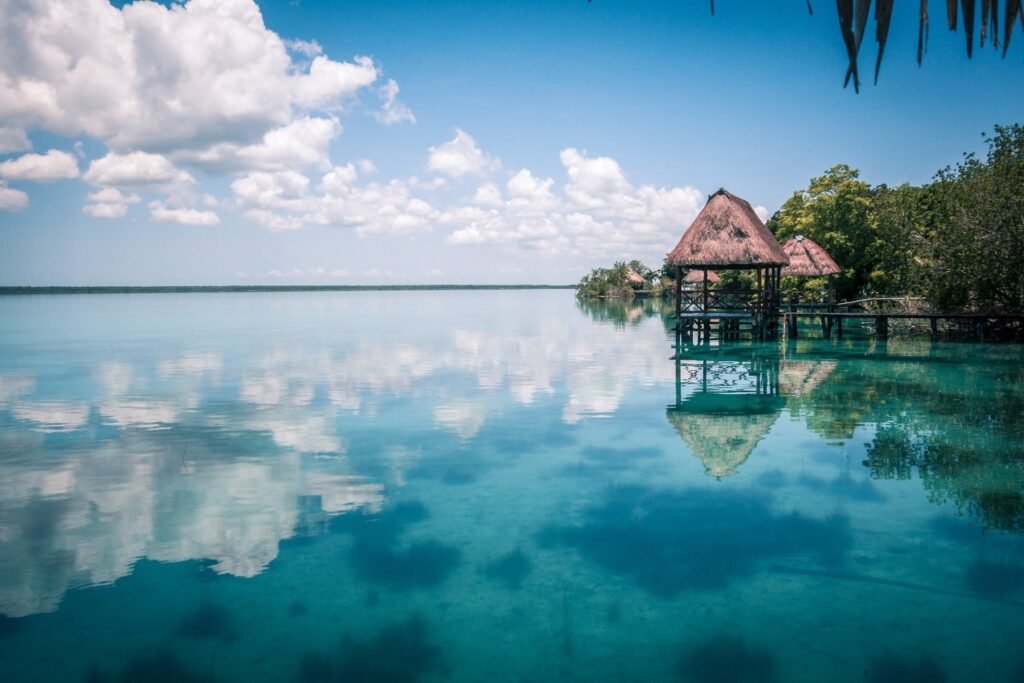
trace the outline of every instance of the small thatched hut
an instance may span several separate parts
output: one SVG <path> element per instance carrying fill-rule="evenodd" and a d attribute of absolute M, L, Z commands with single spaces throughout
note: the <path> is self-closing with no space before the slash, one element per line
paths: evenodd
<path fill-rule="evenodd" d="M 780 307 L 779 284 L 781 268 L 789 264 L 789 259 L 748 202 L 722 189 L 710 197 L 707 203 L 667 257 L 667 263 L 676 268 L 676 310 L 677 330 L 682 334 L 683 308 L 681 285 L 683 268 L 704 271 L 730 269 L 755 271 L 754 289 L 727 293 L 723 290 L 711 297 L 705 283 L 702 297 L 688 303 L 697 305 L 698 311 L 687 314 L 707 330 L 714 318 L 722 325 L 726 317 L 734 317 L 745 312 L 752 321 L 755 337 L 774 336 Z M 701 274 L 701 283 L 709 281 Z"/>
<path fill-rule="evenodd" d="M 647 285 L 646 279 L 631 267 L 627 269 L 626 276 L 629 283 L 635 287 L 643 287 Z"/>
<path fill-rule="evenodd" d="M 797 235 L 783 243 L 782 249 L 789 259 L 789 265 L 782 269 L 782 276 L 797 276 L 810 277 L 834 275 L 842 271 L 825 249 L 812 240 L 801 235 Z"/>
<path fill-rule="evenodd" d="M 704 282 L 705 273 L 709 284 L 718 284 L 722 281 L 720 277 L 715 271 L 711 270 L 704 271 L 702 270 L 691 270 L 684 278 L 684 282 L 690 284 L 700 284 Z"/>
<path fill-rule="evenodd" d="M 801 235 L 797 235 L 783 243 L 782 248 L 790 260 L 790 264 L 781 270 L 781 276 L 810 277 L 828 276 L 828 286 L 827 299 L 830 306 L 835 302 L 835 275 L 841 272 L 841 269 L 825 249 L 812 240 Z"/>

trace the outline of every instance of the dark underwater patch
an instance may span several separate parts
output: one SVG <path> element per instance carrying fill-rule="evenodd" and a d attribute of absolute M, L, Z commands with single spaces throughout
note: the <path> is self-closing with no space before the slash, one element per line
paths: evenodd
<path fill-rule="evenodd" d="M 397 590 L 433 587 L 445 580 L 459 564 L 461 553 L 453 546 L 433 540 L 420 541 L 402 545 L 400 538 L 407 527 L 427 518 L 429 514 L 425 506 L 418 502 L 405 502 L 376 514 L 346 515 L 332 521 L 332 531 L 352 534 L 354 540 L 348 556 L 353 570 L 362 580 Z"/>
<path fill-rule="evenodd" d="M 640 488 L 629 487 L 610 490 L 605 503 L 585 512 L 582 526 L 549 526 L 540 533 L 539 540 L 545 547 L 564 546 L 576 548 L 582 555 L 609 571 L 629 578 L 653 594 L 668 598 L 688 589 L 705 590 L 722 588 L 734 580 L 754 572 L 759 561 L 774 557 L 812 552 L 828 565 L 839 565 L 851 541 L 848 520 L 837 515 L 820 521 L 795 513 L 776 515 L 771 511 L 767 497 L 751 492 L 722 492 L 704 489 L 688 489 L 677 492 L 656 492 Z"/>
<path fill-rule="evenodd" d="M 991 598 L 1004 598 L 1017 592 L 1024 588 L 1024 565 L 1008 560 L 989 561 L 979 557 L 968 567 L 965 573 L 965 582 L 968 588 L 976 594 Z"/>
<path fill-rule="evenodd" d="M 406 547 L 397 547 L 369 539 L 357 539 L 352 548 L 350 559 L 353 568 L 360 579 L 385 586 L 393 590 L 408 590 L 418 588 L 429 588 L 440 584 L 454 571 L 460 560 L 460 553 L 456 548 L 433 540 L 413 543 Z"/>
<path fill-rule="evenodd" d="M 736 636 L 722 633 L 713 637 L 681 655 L 677 665 L 677 672 L 683 680 L 695 683 L 771 683 L 777 680 L 776 657 L 768 651 L 749 644 Z"/>
<path fill-rule="evenodd" d="M 210 601 L 203 601 L 198 608 L 186 616 L 180 623 L 176 632 L 181 637 L 198 640 L 203 639 L 217 639 L 226 641 L 233 640 L 235 636 L 227 610 L 221 606 Z"/>
<path fill-rule="evenodd" d="M 213 683 L 215 679 L 197 674 L 185 667 L 176 656 L 168 652 L 161 652 L 151 656 L 140 656 L 133 658 L 116 679 L 106 678 L 97 669 L 92 669 L 87 675 L 85 679 L 88 683 L 102 683 L 106 681 L 116 681 L 120 683 Z"/>
<path fill-rule="evenodd" d="M 325 683 L 330 681 L 334 678 L 333 665 L 329 656 L 320 653 L 308 652 L 302 658 L 298 679 L 304 683 Z"/>
<path fill-rule="evenodd" d="M 940 536 L 948 540 L 971 545 L 982 543 L 985 539 L 982 529 L 976 524 L 942 515 L 931 518 L 929 522 L 929 527 Z"/>
<path fill-rule="evenodd" d="M 289 616 L 296 617 L 307 616 L 309 609 L 306 603 L 300 600 L 294 600 L 289 606 Z"/>
<path fill-rule="evenodd" d="M 0 639 L 5 639 L 14 635 L 21 627 L 20 620 L 0 613 Z"/>
<path fill-rule="evenodd" d="M 420 616 L 413 616 L 404 621 L 385 626 L 371 639 L 362 641 L 347 637 L 342 640 L 334 657 L 316 653 L 308 653 L 303 657 L 298 677 L 301 682 L 334 683 L 416 683 L 424 674 L 445 672 L 442 651 L 432 640 L 425 622 Z"/>
<path fill-rule="evenodd" d="M 946 675 L 931 656 L 923 656 L 915 662 L 911 662 L 890 652 L 886 651 L 871 661 L 865 672 L 865 682 L 870 683 L 946 683 Z"/>
<path fill-rule="evenodd" d="M 400 503 L 377 514 L 353 513 L 336 517 L 332 519 L 330 526 L 331 532 L 342 533 L 349 533 L 358 537 L 373 536 L 383 539 L 392 540 L 402 533 L 406 526 L 426 519 L 430 516 L 427 509 L 419 500 Z"/>
<path fill-rule="evenodd" d="M 487 564 L 484 568 L 483 572 L 486 577 L 497 582 L 510 590 L 518 590 L 522 583 L 532 570 L 532 563 L 519 547 Z"/>

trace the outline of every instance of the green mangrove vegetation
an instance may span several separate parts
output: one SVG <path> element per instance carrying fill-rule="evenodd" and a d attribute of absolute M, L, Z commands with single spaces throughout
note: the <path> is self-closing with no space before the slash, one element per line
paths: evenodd
<path fill-rule="evenodd" d="M 795 192 L 766 224 L 780 242 L 801 233 L 826 249 L 843 269 L 836 279 L 837 299 L 853 300 L 866 297 L 919 296 L 934 309 L 949 312 L 1018 313 L 1024 311 L 1024 269 L 1019 268 L 1019 256 L 1024 248 L 1024 126 L 1016 125 L 995 127 L 993 133 L 984 136 L 988 151 L 982 156 L 967 153 L 959 164 L 938 171 L 932 182 L 924 185 L 873 186 L 860 178 L 860 171 L 842 163 L 811 180 L 808 188 Z M 822 290 L 824 282 L 820 279 L 784 278 L 784 294 L 806 296 Z"/>
<path fill-rule="evenodd" d="M 629 299 L 641 292 L 660 296 L 666 289 L 662 270 L 653 270 L 638 260 L 618 261 L 609 268 L 596 268 L 580 280 L 576 287 L 576 296 L 582 299 L 591 298 L 608 298 Z"/>

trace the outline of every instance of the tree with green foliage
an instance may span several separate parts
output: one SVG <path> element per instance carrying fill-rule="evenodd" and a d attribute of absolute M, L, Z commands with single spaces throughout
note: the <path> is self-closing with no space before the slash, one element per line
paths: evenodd
<path fill-rule="evenodd" d="M 634 260 L 627 262 L 621 261 L 615 262 L 611 268 L 599 268 L 595 269 L 581 279 L 576 288 L 577 298 L 632 298 L 639 288 L 659 295 L 662 290 L 662 275 L 660 271 L 654 271 L 638 260 Z M 630 280 L 629 275 L 630 271 L 637 273 L 647 282 L 643 285 L 638 285 Z"/>
<path fill-rule="evenodd" d="M 869 253 L 871 270 L 867 273 L 870 290 L 879 294 L 896 296 L 925 294 L 929 265 L 929 237 L 933 220 L 928 204 L 928 189 L 905 184 L 892 188 L 882 185 L 877 187 L 871 209 L 871 219 L 873 226 L 873 238 Z"/>
<path fill-rule="evenodd" d="M 930 235 L 930 276 L 928 284 L 929 299 L 938 308 L 946 310 L 970 310 L 992 312 L 1024 312 L 1024 270 L 1021 266 L 1021 258 L 1024 253 L 1024 126 L 1016 125 L 995 127 L 994 135 L 985 136 L 989 151 L 983 160 L 970 153 L 954 168 L 947 168 L 939 172 L 929 190 L 933 223 Z"/>
<path fill-rule="evenodd" d="M 837 296 L 841 299 L 852 299 L 871 291 L 870 286 L 875 236 L 872 218 L 872 206 L 876 193 L 869 184 L 859 179 L 859 171 L 843 163 L 833 167 L 822 176 L 812 179 L 808 188 L 795 193 L 768 222 L 767 226 L 780 242 L 798 235 L 804 235 L 822 246 L 843 269 L 836 279 Z M 786 282 L 789 290 L 806 288 L 807 282 Z"/>

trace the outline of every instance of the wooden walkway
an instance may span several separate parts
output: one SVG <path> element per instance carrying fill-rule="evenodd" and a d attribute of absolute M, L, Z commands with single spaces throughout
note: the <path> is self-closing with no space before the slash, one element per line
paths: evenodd
<path fill-rule="evenodd" d="M 874 320 L 875 336 L 880 339 L 888 339 L 891 320 L 928 320 L 932 339 L 937 339 L 939 322 L 944 321 L 957 327 L 958 331 L 978 341 L 983 341 L 994 333 L 1016 332 L 1016 336 L 1024 336 L 1024 315 L 949 313 L 930 312 L 926 313 L 892 313 L 813 311 L 790 311 L 781 312 L 786 322 L 787 335 L 791 338 L 797 338 L 800 332 L 798 321 L 802 319 L 820 319 L 823 336 L 830 337 L 834 328 L 838 337 L 843 337 L 843 323 L 847 320 Z"/>
<path fill-rule="evenodd" d="M 1011 338 L 1024 341 L 1024 315 L 952 313 L 890 313 L 834 311 L 823 307 L 818 310 L 781 310 L 777 316 L 767 316 L 782 321 L 789 339 L 799 338 L 802 332 L 799 321 L 818 320 L 823 338 L 844 337 L 844 323 L 855 321 L 874 322 L 873 329 L 874 337 L 886 340 L 890 335 L 890 321 L 927 321 L 932 339 L 938 339 L 940 334 L 940 322 L 945 330 L 952 330 L 960 338 L 980 341 Z M 753 332 L 754 316 L 750 311 L 691 311 L 675 316 L 677 332 L 684 335 L 698 334 L 704 341 L 713 338 L 731 340 Z"/>

